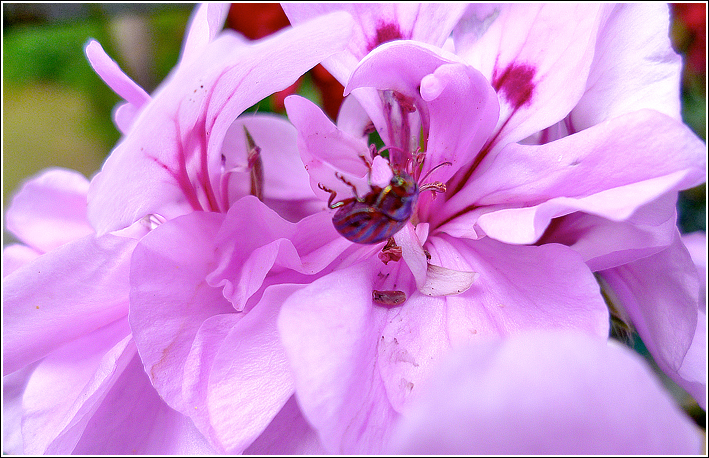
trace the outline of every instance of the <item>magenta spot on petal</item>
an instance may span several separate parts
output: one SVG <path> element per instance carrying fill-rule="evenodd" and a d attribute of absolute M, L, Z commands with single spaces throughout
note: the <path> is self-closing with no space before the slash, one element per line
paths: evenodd
<path fill-rule="evenodd" d="M 515 109 L 529 103 L 533 95 L 535 85 L 532 81 L 536 73 L 536 67 L 525 64 L 519 64 L 513 62 L 499 75 L 496 67 L 493 73 L 493 86 L 497 92 L 501 91 L 504 96 Z"/>
<path fill-rule="evenodd" d="M 377 26 L 376 35 L 373 41 L 368 42 L 368 51 L 371 51 L 379 45 L 383 43 L 400 39 L 404 38 L 399 28 L 398 23 L 388 23 L 378 22 Z"/>

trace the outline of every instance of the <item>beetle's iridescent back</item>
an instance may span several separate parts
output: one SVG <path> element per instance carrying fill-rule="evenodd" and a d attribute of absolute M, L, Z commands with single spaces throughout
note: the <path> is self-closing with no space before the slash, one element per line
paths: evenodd
<path fill-rule="evenodd" d="M 353 199 L 339 208 L 333 217 L 333 225 L 342 236 L 355 243 L 368 244 L 378 243 L 386 240 L 401 230 L 411 217 L 414 211 L 419 192 L 418 186 L 411 176 L 403 172 L 392 177 L 391 184 L 384 188 L 372 187 L 371 191 L 359 200 Z"/>

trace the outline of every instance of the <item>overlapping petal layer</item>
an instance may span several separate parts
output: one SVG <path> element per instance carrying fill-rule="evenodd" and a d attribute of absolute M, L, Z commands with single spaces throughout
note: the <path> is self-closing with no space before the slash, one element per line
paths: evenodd
<path fill-rule="evenodd" d="M 231 34 L 222 35 L 203 49 L 198 59 L 176 69 L 170 80 L 159 89 L 134 122 L 137 127 L 122 139 L 92 182 L 89 192 L 89 218 L 99 234 L 124 227 L 148 214 L 157 213 L 167 218 L 202 209 L 225 211 L 218 199 L 219 179 L 221 175 L 221 148 L 227 131 L 237 116 L 250 106 L 277 90 L 285 88 L 303 73 L 327 56 L 340 49 L 349 36 L 351 18 L 345 13 L 336 14 L 314 20 L 253 45 L 245 45 Z M 293 53 L 293 47 L 303 52 Z"/>
<path fill-rule="evenodd" d="M 164 223 L 142 239 L 133 256 L 131 268 L 131 325 L 138 349 L 152 384 L 170 406 L 193 419 L 197 427 L 219 450 L 241 452 L 259 436 L 293 393 L 291 377 L 275 326 L 277 315 L 286 297 L 300 287 L 293 285 L 269 285 L 276 283 L 302 282 L 305 275 L 319 271 L 332 262 L 349 242 L 343 241 L 321 213 L 295 224 L 285 221 L 255 198 L 247 197 L 238 201 L 227 214 L 196 212 Z M 324 224 L 330 232 L 322 231 L 319 239 L 313 239 L 311 230 Z M 167 289 L 163 287 L 167 280 L 173 287 Z M 272 276 L 279 273 L 283 274 L 276 281 Z"/>
<path fill-rule="evenodd" d="M 409 409 L 397 430 L 389 449 L 389 453 L 420 454 L 697 454 L 701 447 L 701 440 L 692 421 L 679 409 L 643 361 L 627 349 L 573 333 L 530 333 L 453 352 L 432 378 L 418 402 Z"/>
<path fill-rule="evenodd" d="M 478 4 L 470 5 L 454 34 L 457 54 L 483 74 L 497 91 L 500 98 L 500 119 L 494 143 L 502 147 L 508 143 L 519 141 L 562 120 L 579 101 L 585 88 L 595 50 L 598 31 L 606 7 L 596 4 L 570 4 L 548 3 L 523 5 L 501 4 L 488 5 Z"/>
<path fill-rule="evenodd" d="M 706 372 L 705 367 L 706 356 L 704 351 L 706 326 L 697 319 L 704 318 L 698 308 L 699 281 L 696 269 L 676 229 L 674 240 L 668 248 L 654 255 L 604 271 L 600 273 L 614 297 L 624 308 L 641 338 L 662 370 L 692 394 L 701 405 L 705 405 Z"/>
<path fill-rule="evenodd" d="M 128 281 L 130 256 L 137 240 L 108 234 L 99 238 L 89 235 L 64 245 L 35 259 L 3 279 L 3 314 L 5 321 L 3 328 L 3 357 L 5 374 L 10 373 L 43 357 L 56 348 L 125 316 L 128 311 Z"/>
<path fill-rule="evenodd" d="M 536 329 L 575 329 L 604 340 L 608 333 L 608 314 L 594 279 L 577 254 L 564 246 L 522 247 L 508 246 L 488 239 L 474 243 L 439 237 L 432 239 L 428 247 L 434 263 L 455 269 L 478 272 L 479 278 L 467 292 L 447 297 L 431 297 L 414 292 L 402 307 L 388 308 L 373 304 L 371 292 L 381 277 L 378 258 L 363 262 L 322 277 L 290 296 L 285 303 L 279 319 L 279 328 L 294 375 L 297 397 L 307 419 L 319 432 L 324 445 L 329 452 L 348 453 L 375 451 L 390 434 L 391 423 L 418 392 L 420 386 L 431 376 L 434 366 L 447 351 L 462 345 Z"/>
<path fill-rule="evenodd" d="M 14 195 L 11 205 L 6 214 L 6 227 L 25 244 L 41 252 L 47 252 L 63 244 L 93 233 L 93 230 L 86 220 L 86 195 L 89 185 L 88 180 L 80 173 L 70 170 L 54 168 L 46 170 L 25 183 L 22 189 Z"/>
<path fill-rule="evenodd" d="M 705 180 L 703 144 L 687 127 L 655 111 L 647 110 L 626 115 L 544 145 L 537 146 L 510 144 L 493 157 L 489 156 L 480 166 L 480 172 L 472 176 L 469 183 L 446 203 L 444 218 L 452 213 L 461 215 L 440 228 L 446 232 L 461 237 L 477 234 L 470 231 L 476 223 L 488 235 L 510 243 L 533 243 L 542 235 L 552 218 L 578 211 L 595 214 L 615 221 L 626 219 L 637 209 L 668 192 L 695 186 Z M 472 205 L 490 207 L 484 215 L 462 211 Z"/>

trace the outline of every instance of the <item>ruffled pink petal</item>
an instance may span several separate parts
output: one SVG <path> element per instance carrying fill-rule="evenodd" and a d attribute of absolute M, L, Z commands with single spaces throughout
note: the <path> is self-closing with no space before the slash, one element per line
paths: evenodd
<path fill-rule="evenodd" d="M 3 377 L 2 400 L 2 448 L 4 454 L 15 455 L 21 455 L 24 449 L 21 428 L 21 423 L 23 414 L 22 403 L 22 397 L 30 378 L 38 363 L 34 363 Z"/>
<path fill-rule="evenodd" d="M 351 95 L 344 98 L 337 116 L 336 124 L 339 129 L 356 137 L 362 137 L 366 142 L 368 139 L 368 129 L 371 128 L 371 121 L 368 114 L 354 96 Z"/>
<path fill-rule="evenodd" d="M 227 336 L 238 321 L 246 315 L 243 314 L 231 313 L 215 314 L 203 320 L 191 341 L 191 346 L 184 362 L 180 363 L 184 365 L 181 382 L 181 394 L 179 410 L 189 417 L 196 427 L 220 453 L 225 453 L 225 446 L 221 444 L 213 426 L 207 400 L 209 394 L 210 374 L 215 358 Z"/>
<path fill-rule="evenodd" d="M 443 354 L 452 348 L 537 329 L 574 329 L 606 340 L 608 333 L 608 312 L 594 277 L 576 254 L 566 247 L 551 245 L 540 247 L 509 246 L 487 239 L 469 242 L 434 236 L 427 246 L 432 256 L 431 263 L 455 271 L 476 272 L 473 283 L 462 293 L 441 297 L 429 297 L 415 292 L 391 317 L 382 332 L 383 338 L 379 344 L 379 366 L 389 399 L 394 409 L 402 412 L 410 400 L 418 395 L 420 388 L 431 375 L 435 364 Z M 456 279 L 447 278 L 450 288 L 456 287 Z"/>
<path fill-rule="evenodd" d="M 700 288 L 699 303 L 700 309 L 706 312 L 706 294 L 707 286 L 706 282 L 707 262 L 707 246 L 706 233 L 699 231 L 682 235 L 682 241 L 689 252 L 697 270 L 700 283 Z"/>
<path fill-rule="evenodd" d="M 327 452 L 320 443 L 316 433 L 305 420 L 298 406 L 295 396 L 292 396 L 260 436 L 244 451 L 244 455 L 323 455 Z"/>
<path fill-rule="evenodd" d="M 404 226 L 401 230 L 394 235 L 394 239 L 396 243 L 402 250 L 402 257 L 415 278 L 417 289 L 422 289 L 426 281 L 428 264 L 424 250 L 413 226 L 409 223 Z"/>
<path fill-rule="evenodd" d="M 8 245 L 3 248 L 2 257 L 2 271 L 3 277 L 8 275 L 28 263 L 35 259 L 43 253 L 25 245 L 17 244 L 11 244 L 13 245 Z"/>
<path fill-rule="evenodd" d="M 120 96 L 128 102 L 119 104 L 114 108 L 113 115 L 115 124 L 123 134 L 127 133 L 143 106 L 150 101 L 150 96 L 139 86 L 131 80 L 105 52 L 97 41 L 91 40 L 86 46 L 85 51 L 89 62 L 100 77 Z M 192 17 L 185 40 L 179 65 L 187 65 L 193 61 L 216 36 L 222 27 L 229 8 L 224 4 L 205 4 L 197 7 Z"/>
<path fill-rule="evenodd" d="M 260 358 L 277 361 L 285 358 L 271 330 L 275 325 L 275 318 L 261 322 L 272 309 L 271 302 L 265 302 L 257 306 L 255 313 L 243 314 L 231 313 L 215 315 L 204 320 L 194 336 L 189 353 L 184 362 L 184 376 L 182 380 L 182 397 L 184 412 L 192 418 L 196 427 L 222 452 L 238 453 L 252 442 L 279 409 L 281 396 L 275 396 L 273 401 L 264 401 L 264 389 L 271 395 L 271 389 L 278 393 L 279 384 L 285 377 L 285 386 L 289 396 L 292 391 L 292 382 L 288 371 L 280 371 L 268 362 L 264 363 Z M 255 341 L 262 345 L 264 351 L 255 357 L 251 347 Z M 250 421 L 242 422 L 246 412 L 250 412 Z M 241 412 L 239 416 L 233 416 L 234 409 Z M 243 352 L 235 353 L 234 348 L 241 348 Z M 251 318 L 241 323 L 247 316 Z M 257 378 L 255 372 L 261 372 Z"/>
<path fill-rule="evenodd" d="M 112 90 L 135 107 L 139 108 L 150 100 L 150 96 L 138 85 L 130 79 L 110 57 L 105 52 L 100 44 L 94 40 L 90 40 L 85 47 L 85 52 L 90 64 L 96 72 Z"/>
<path fill-rule="evenodd" d="M 606 270 L 656 253 L 672 244 L 676 230 L 676 193 L 669 193 L 659 199 L 641 207 L 624 221 L 613 221 L 593 215 L 577 212 L 555 220 L 538 243 L 561 243 L 571 247 L 579 253 L 592 271 Z"/>
<path fill-rule="evenodd" d="M 249 194 L 250 182 L 247 154 L 247 144 L 244 129 L 246 128 L 260 150 L 260 157 L 262 161 L 264 174 L 263 190 L 265 199 L 296 201 L 316 198 L 310 186 L 308 174 L 300 158 L 297 145 L 297 131 L 284 117 L 266 114 L 240 117 L 229 127 L 222 148 L 222 153 L 225 157 L 225 170 L 243 169 L 243 172 L 233 172 L 244 174 L 241 179 L 230 177 L 229 186 L 238 188 L 230 190 L 229 202 L 235 202 L 238 198 Z"/>
<path fill-rule="evenodd" d="M 420 112 L 424 129 L 427 134 L 427 157 L 422 172 L 424 173 L 445 162 L 451 162 L 452 166 L 438 168 L 429 179 L 446 182 L 464 163 L 471 161 L 488 139 L 497 122 L 499 107 L 495 92 L 483 75 L 472 67 L 458 63 L 451 63 L 450 56 L 416 42 L 399 42 L 385 45 L 372 52 L 355 70 L 345 89 L 345 93 L 361 87 L 372 87 L 382 90 L 393 90 L 413 99 Z M 380 129 L 385 136 L 389 135 L 386 124 Z M 392 138 L 389 144 L 398 144 Z"/>
<path fill-rule="evenodd" d="M 303 73 L 331 53 L 343 47 L 350 33 L 351 19 L 345 12 L 320 18 L 273 36 L 248 47 L 238 46 L 239 40 L 228 34 L 220 36 L 206 47 L 195 62 L 187 66 L 180 66 L 139 115 L 147 121 L 129 133 L 113 151 L 90 186 L 88 214 L 99 234 L 124 227 L 148 214 L 155 213 L 170 218 L 195 210 L 226 211 L 226 204 L 218 199 L 219 179 L 222 170 L 221 155 L 223 140 L 231 124 L 245 109 L 270 94 L 291 84 Z"/>
<path fill-rule="evenodd" d="M 408 297 L 403 306 L 395 308 L 380 307 L 372 302 L 371 290 L 378 280 L 376 266 L 358 265 L 332 273 L 310 284 L 287 299 L 279 320 L 279 327 L 289 360 L 294 370 L 298 400 L 308 421 L 315 427 L 329 452 L 373 451 L 386 436 L 397 411 L 404 409 L 430 375 L 435 361 L 451 347 L 542 327 L 552 329 L 574 329 L 606 339 L 608 334 L 608 312 L 594 277 L 576 253 L 560 244 L 537 247 L 514 247 L 487 239 L 471 242 L 462 242 L 435 236 L 427 241 L 433 264 L 456 270 L 479 272 L 478 280 L 464 293 L 443 298 L 407 291 Z M 368 432 L 356 438 L 343 426 L 355 424 Z M 377 376 L 372 375 L 370 358 L 376 358 Z M 396 288 L 406 290 L 401 276 Z M 369 393 L 360 394 L 363 385 L 369 387 Z"/>
<path fill-rule="evenodd" d="M 67 454 L 72 452 L 93 415 L 102 403 L 107 393 L 135 354 L 135 347 L 131 338 L 127 320 L 124 318 L 86 335 L 59 348 L 44 358 L 31 375 L 23 396 L 23 414 L 22 431 L 26 454 Z"/>
<path fill-rule="evenodd" d="M 486 213 L 477 218 L 478 227 L 486 234 L 507 243 L 524 244 L 535 243 L 544 232 L 553 218 L 576 212 L 585 212 L 616 221 L 628 220 L 636 209 L 665 192 L 677 191 L 677 183 L 686 178 L 685 172 L 676 172 L 668 176 L 656 178 L 605 191 L 584 198 L 575 198 L 557 197 L 535 207 L 503 209 Z M 466 220 L 462 217 L 458 224 L 464 224 Z"/>
<path fill-rule="evenodd" d="M 310 177 L 312 190 L 323 200 L 327 200 L 330 194 L 317 187 L 320 183 L 337 192 L 338 200 L 352 197 L 352 189 L 336 177 L 334 173 L 339 172 L 347 174 L 347 179 L 357 186 L 359 195 L 365 195 L 369 190 L 366 178 L 368 168 L 359 156 L 370 157 L 369 151 L 366 139 L 341 130 L 331 122 L 318 106 L 301 96 L 290 96 L 285 99 L 285 105 L 289 119 L 293 124 L 298 132 L 298 145 L 302 161 Z"/>
<path fill-rule="evenodd" d="M 285 3 L 283 8 L 291 23 L 296 24 L 313 17 L 334 11 L 345 10 L 353 16 L 355 23 L 353 34 L 346 49 L 325 60 L 322 65 L 344 85 L 347 84 L 350 74 L 361 59 L 380 44 L 395 40 L 415 40 L 441 47 L 465 9 L 465 4 L 396 3 L 392 4 L 295 4 Z"/>
<path fill-rule="evenodd" d="M 610 454 L 697 454 L 701 448 L 702 438 L 695 425 L 677 406 L 642 359 L 624 347 L 608 344 L 577 333 L 528 333 L 496 342 L 468 347 L 451 354 L 439 368 L 421 396 L 404 414 L 387 452 L 397 454 Z"/>
<path fill-rule="evenodd" d="M 526 204 L 534 204 L 554 197 L 565 196 L 569 197 L 584 196 L 658 177 L 670 175 L 676 172 L 684 172 L 682 179 L 676 184 L 681 187 L 691 187 L 700 184 L 705 178 L 704 168 L 706 163 L 705 146 L 689 128 L 655 111 L 643 110 L 617 118 L 548 144 L 539 146 L 510 145 L 493 161 L 488 170 L 477 179 L 473 178 L 470 188 L 478 190 L 476 203 L 486 205 L 513 202 L 517 199 L 523 199 Z M 507 175 L 505 180 L 498 179 L 504 169 Z"/>
<path fill-rule="evenodd" d="M 116 126 L 121 133 L 125 134 L 129 131 L 134 119 L 138 116 L 141 107 L 137 107 L 128 102 L 122 103 L 119 102 L 114 108 L 112 112 L 112 117 Z"/>
<path fill-rule="evenodd" d="M 462 293 L 469 288 L 477 277 L 477 273 L 460 271 L 432 264 L 428 262 L 419 237 L 412 225 L 408 224 L 393 237 L 398 245 L 402 250 L 402 257 L 413 275 L 416 282 L 417 289 L 424 294 L 430 296 L 442 296 Z"/>
<path fill-rule="evenodd" d="M 88 424 L 73 453 L 84 455 L 106 454 L 113 455 L 147 454 L 188 455 L 207 455 L 217 453 L 196 429 L 189 418 L 168 407 L 151 385 L 143 369 L 140 358 L 135 354 L 110 389 Z"/>
<path fill-rule="evenodd" d="M 221 343 L 212 363 L 210 373 L 202 375 L 209 379 L 206 397 L 209 416 L 219 444 L 229 453 L 241 453 L 262 433 L 293 394 L 294 384 L 276 328 L 276 322 L 281 306 L 288 296 L 302 287 L 295 285 L 277 285 L 267 289 L 258 304 L 241 319 L 237 321 Z"/>
<path fill-rule="evenodd" d="M 442 167 L 433 172 L 429 179 L 445 182 L 464 164 L 470 162 L 478 153 L 489 138 L 497 122 L 499 114 L 499 106 L 496 94 L 481 73 L 471 67 L 458 64 L 447 64 L 439 67 L 421 81 L 421 96 L 428 104 L 431 122 L 427 147 L 427 161 L 422 172 L 424 173 L 445 162 L 450 162 L 452 166 Z"/>
<path fill-rule="evenodd" d="M 54 349 L 83 335 L 87 334 L 128 314 L 129 272 L 130 257 L 137 242 L 133 239 L 108 235 L 101 237 L 88 236 L 66 244 L 35 259 L 3 279 L 3 361 L 5 374 L 10 373 L 41 358 Z"/>
<path fill-rule="evenodd" d="M 218 265 L 205 278 L 210 286 L 223 288 L 223 293 L 237 311 L 243 310 L 250 297 L 261 288 L 267 275 L 275 267 L 289 269 L 300 273 L 311 274 L 318 272 L 340 255 L 345 248 L 351 244 L 336 232 L 327 213 L 321 212 L 304 219 L 297 223 L 287 222 L 253 196 L 248 196 L 236 202 L 229 211 L 213 243 L 216 258 Z"/>
<path fill-rule="evenodd" d="M 575 130 L 581 130 L 625 113 L 647 108 L 657 110 L 681 122 L 679 91 L 682 61 L 680 57 L 672 48 L 669 35 L 670 28 L 668 6 L 660 3 L 614 4 L 598 34 L 598 38 L 585 93 L 571 113 L 571 119 Z"/>
<path fill-rule="evenodd" d="M 294 127 L 282 117 L 268 114 L 261 115 L 245 116 L 237 119 L 228 130 L 222 147 L 223 169 L 218 192 L 222 195 L 221 200 L 230 204 L 242 197 L 254 193 L 252 189 L 252 171 L 248 164 L 247 143 L 244 128 L 246 128 L 260 151 L 259 156 L 263 172 L 263 176 L 260 182 L 264 202 L 281 216 L 289 221 L 298 221 L 305 217 L 322 210 L 322 202 L 311 189 L 309 176 L 302 163 L 297 145 L 297 133 Z"/>
<path fill-rule="evenodd" d="M 345 87 L 345 96 L 351 92 L 356 97 L 363 108 L 368 114 L 386 145 L 407 149 L 409 138 L 399 138 L 407 134 L 391 124 L 394 114 L 387 113 L 390 108 L 385 107 L 381 94 L 373 89 L 395 91 L 413 101 L 414 107 L 419 112 L 408 114 L 408 120 L 411 129 L 415 130 L 414 121 L 423 125 L 424 132 L 428 131 L 430 119 L 428 106 L 421 97 L 421 82 L 424 77 L 434 72 L 439 66 L 457 61 L 456 56 L 429 45 L 412 41 L 386 43 L 365 57 L 354 70 Z M 407 114 L 399 113 L 399 117 Z M 405 121 L 400 119 L 400 123 Z"/>
<path fill-rule="evenodd" d="M 322 238 L 312 242 L 312 230 L 294 234 L 303 223 L 293 224 L 282 220 L 253 196 L 237 201 L 227 215 L 198 212 L 166 222 L 142 239 L 134 254 L 131 273 L 131 324 L 139 350 L 152 384 L 171 407 L 192 418 L 197 428 L 219 451 L 239 454 L 260 435 L 292 394 L 292 382 L 276 332 L 275 320 L 280 306 L 293 287 L 277 286 L 266 290 L 262 297 L 249 301 L 252 295 L 263 288 L 266 275 L 275 266 L 300 269 L 305 272 L 313 265 L 328 265 L 335 256 L 332 249 L 321 249 Z M 167 277 L 174 287 L 167 290 L 163 287 Z M 263 222 L 262 228 L 253 224 Z"/>
<path fill-rule="evenodd" d="M 675 239 L 670 247 L 654 255 L 600 273 L 617 302 L 623 307 L 643 341 L 659 366 L 679 384 L 683 386 L 683 379 L 678 372 L 695 337 L 697 327 L 699 282 L 696 269 L 689 254 L 680 239 L 679 234 L 675 228 Z M 691 381 L 704 380 L 706 373 L 698 374 L 689 374 Z"/>
<path fill-rule="evenodd" d="M 329 453 L 377 453 L 388 436 L 396 414 L 388 400 L 378 366 L 378 345 L 388 312 L 384 307 L 372 306 L 372 280 L 369 266 L 364 262 L 349 268 L 338 270 L 313 282 L 290 296 L 284 303 L 278 322 L 278 328 L 294 375 L 298 402 L 305 417 L 318 433 L 322 444 Z"/>
<path fill-rule="evenodd" d="M 393 176 L 392 168 L 388 160 L 381 156 L 378 155 L 373 158 L 371 166 L 371 172 L 370 176 L 371 184 L 384 188 L 389 185 Z"/>
<path fill-rule="evenodd" d="M 432 256 L 431 263 L 460 271 L 476 272 L 478 276 L 471 287 L 463 294 L 446 297 L 449 325 L 453 327 L 447 333 L 451 340 L 461 339 L 465 341 L 472 335 L 508 335 L 527 329 L 551 328 L 572 328 L 603 338 L 608 336 L 608 312 L 595 279 L 578 254 L 566 247 L 554 244 L 539 246 L 516 246 L 504 244 L 487 238 L 474 241 L 458 240 L 443 235 L 430 238 L 427 247 Z"/>
<path fill-rule="evenodd" d="M 94 233 L 86 218 L 86 197 L 90 182 L 80 173 L 65 169 L 53 168 L 44 171 L 27 181 L 14 197 L 6 215 L 7 229 L 17 236 L 21 241 L 40 252 L 46 252 L 66 243 Z"/>
<path fill-rule="evenodd" d="M 337 233 L 332 222 L 332 214 L 328 212 L 320 212 L 300 220 L 295 226 L 295 230 L 290 239 L 300 258 L 299 265 L 292 264 L 290 268 L 305 274 L 314 274 L 320 272 L 337 259 L 342 261 L 348 252 L 359 252 L 361 245 L 354 244 Z"/>
<path fill-rule="evenodd" d="M 224 297 L 221 289 L 208 286 L 205 279 L 215 266 L 214 238 L 224 218 L 220 213 L 196 212 L 162 224 L 145 236 L 136 247 L 131 264 L 131 305 L 130 322 L 136 344 L 151 383 L 169 406 L 190 417 L 199 414 L 189 403 L 191 392 L 183 393 L 185 384 L 192 380 L 192 370 L 186 364 L 200 328 L 207 319 L 216 315 L 233 314 L 234 309 Z M 197 363 L 190 366 L 198 369 Z"/>
<path fill-rule="evenodd" d="M 672 376 L 672 372 L 663 367 L 664 372 L 670 374 L 673 380 L 688 392 L 697 402 L 701 408 L 706 410 L 706 397 L 707 387 L 706 383 L 707 351 L 707 318 L 705 310 L 698 310 L 697 325 L 694 337 L 690 346 L 678 371 L 676 376 Z"/>
<path fill-rule="evenodd" d="M 448 328 L 446 299 L 441 297 L 430 297 L 415 292 L 396 313 L 391 313 L 380 333 L 381 337 L 377 343 L 379 369 L 389 402 L 394 410 L 400 413 L 419 395 L 421 388 L 430 376 L 441 356 L 450 350 L 452 343 L 448 336 Z"/>
<path fill-rule="evenodd" d="M 519 141 L 563 119 L 576 104 L 583 94 L 594 52 L 598 28 L 603 16 L 600 4 L 566 4 L 543 4 L 471 5 L 454 32 L 456 53 L 483 74 L 497 91 L 500 99 L 500 116 L 496 135 L 493 144 L 503 146 L 508 143 Z"/>
<path fill-rule="evenodd" d="M 705 146 L 689 128 L 655 111 L 645 110 L 623 116 L 545 145 L 535 146 L 510 144 L 487 164 L 483 162 L 480 167 L 484 172 L 472 177 L 462 191 L 454 195 L 446 204 L 446 212 L 454 213 L 470 205 L 497 205 L 505 209 L 486 213 L 477 218 L 477 223 L 488 235 L 509 243 L 532 243 L 538 239 L 552 218 L 581 210 L 617 221 L 628 218 L 637 208 L 668 192 L 695 186 L 705 180 Z M 469 219 L 472 215 L 462 215 Z"/>

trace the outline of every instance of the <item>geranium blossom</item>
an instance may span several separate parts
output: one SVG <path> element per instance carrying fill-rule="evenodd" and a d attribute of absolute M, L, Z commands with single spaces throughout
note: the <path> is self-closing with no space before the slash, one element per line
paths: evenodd
<path fill-rule="evenodd" d="M 171 265 L 167 260 L 151 271 L 143 264 L 162 259 L 159 253 L 140 258 L 149 248 L 168 249 L 173 257 L 190 256 L 189 248 L 210 247 L 199 255 L 194 266 L 180 271 L 190 279 L 216 258 L 213 238 L 234 202 L 264 186 L 263 197 L 277 208 L 279 199 L 312 200 L 305 172 L 280 173 L 271 163 L 287 167 L 288 153 L 295 153 L 295 131 L 283 120 L 266 116 L 233 122 L 242 111 L 273 92 L 285 88 L 316 63 L 344 46 L 351 25 L 347 14 L 334 14 L 250 46 L 234 33 L 219 33 L 228 5 L 203 5 L 195 11 L 178 66 L 151 98 L 125 75 L 94 41 L 87 44 L 86 53 L 99 75 L 127 101 L 114 112 L 115 123 L 125 135 L 91 184 L 67 172 L 52 172 L 29 183 L 8 213 L 12 228 L 29 247 L 7 249 L 3 261 L 15 270 L 3 280 L 4 310 L 4 369 L 13 379 L 6 385 L 13 428 L 18 428 L 22 417 L 22 439 L 25 453 L 189 453 L 240 452 L 253 443 L 255 451 L 318 450 L 319 446 L 293 401 L 289 370 L 274 362 L 281 348 L 269 328 L 275 328 L 275 319 L 263 318 L 274 311 L 266 305 L 256 310 L 233 334 L 245 332 L 244 345 L 252 335 L 261 357 L 271 361 L 261 381 L 252 378 L 252 389 L 237 385 L 235 396 L 224 397 L 218 386 L 209 397 L 194 380 L 194 372 L 177 373 L 168 356 L 179 355 L 181 333 L 148 335 L 154 322 L 141 322 L 141 294 L 160 271 L 159 288 L 164 289 Z M 239 320 L 234 305 L 241 311 L 245 304 L 230 305 L 218 286 L 216 299 L 200 312 L 233 312 L 216 326 L 222 332 Z M 227 231 L 266 208 L 257 200 L 247 198 L 230 213 L 239 223 L 227 224 Z M 272 211 L 258 219 L 291 233 L 296 229 Z M 224 365 L 215 364 L 212 381 L 222 376 L 233 383 L 227 371 L 234 361 L 224 361 Z M 233 294 L 251 297 L 254 270 L 244 271 L 246 289 Z M 198 337 L 194 354 L 206 349 L 211 359 L 217 349 Z M 239 354 L 244 376 L 254 362 Z M 295 210 L 285 205 L 282 212 L 294 218 L 308 207 Z M 291 439 L 274 443 L 273 429 Z M 241 246 L 233 248 L 247 258 L 251 251 Z M 14 451 L 20 452 L 16 431 L 8 431 L 16 441 Z M 245 138 L 247 130 L 258 144 L 252 146 Z M 244 421 L 239 432 L 230 427 L 239 420 Z M 160 361 L 152 360 L 152 351 L 162 352 Z M 186 397 L 182 398 L 180 385 L 185 379 Z M 199 308 L 192 291 L 189 305 Z M 154 294 L 142 302 L 153 307 Z M 270 297 L 276 300 L 283 290 L 276 289 Z M 189 324 L 194 317 L 184 313 L 181 317 Z M 258 235 L 273 241 L 266 230 Z M 266 166 L 262 176 L 253 170 Z M 48 216 L 42 208 L 54 208 Z"/>
<path fill-rule="evenodd" d="M 314 190 L 326 202 L 335 191 L 337 199 L 368 193 L 371 184 L 384 188 L 393 174 L 407 173 L 447 184 L 445 193 L 422 192 L 409 223 L 393 237 L 400 252 L 395 252 L 391 243 L 355 246 L 333 271 L 287 298 L 278 324 L 294 374 L 299 405 L 330 452 L 376 452 L 388 440 L 393 426 L 434 370 L 435 362 L 452 348 L 534 329 L 573 329 L 606 340 L 608 332 L 608 312 L 590 270 L 600 270 L 585 250 L 573 250 L 550 240 L 538 243 L 553 219 L 576 213 L 592 215 L 599 220 L 638 222 L 642 208 L 704 181 L 704 144 L 678 120 L 678 93 L 666 90 L 678 81 L 677 57 L 668 46 L 666 13 L 652 7 L 600 5 L 472 5 L 454 33 L 455 55 L 440 49 L 447 34 L 418 38 L 412 31 L 430 29 L 423 23 L 437 14 L 418 14 L 419 8 L 360 5 L 343 7 L 356 13 L 360 37 L 345 51 L 324 63 L 357 99 L 366 114 L 349 98 L 335 127 L 311 102 L 294 96 L 286 100 L 288 116 L 299 131 L 299 147 Z M 595 259 L 605 258 L 604 268 L 617 267 L 658 252 L 672 244 L 673 227 L 663 241 L 614 237 L 609 245 L 593 245 Z M 660 344 L 683 356 L 695 335 L 697 316 L 681 312 L 677 342 L 664 341 Z M 388 161 L 371 155 L 367 142 L 367 118 L 373 123 L 388 149 Z M 322 6 L 285 5 L 291 22 L 320 14 Z M 626 30 L 649 16 L 662 42 Z M 615 59 L 649 44 L 654 61 L 643 54 L 617 68 Z M 642 85 L 624 78 L 626 66 L 649 73 Z M 680 291 L 691 291 L 681 311 L 696 298 L 696 283 L 678 283 Z M 655 212 L 653 226 L 661 226 L 672 214 Z"/>
<path fill-rule="evenodd" d="M 705 181 L 705 145 L 680 122 L 678 97 L 679 57 L 668 47 L 666 6 L 581 4 L 399 4 L 285 4 L 292 28 L 254 43 L 221 28 L 229 5 L 200 5 L 192 18 L 178 65 L 151 96 L 126 76 L 94 40 L 85 51 L 96 72 L 125 100 L 113 113 L 123 137 L 91 183 L 72 171 L 51 170 L 29 181 L 12 202 L 7 225 L 24 243 L 3 250 L 5 435 L 10 453 L 302 454 L 307 453 L 697 453 L 701 443 L 691 424 L 638 358 L 609 342 L 609 303 L 637 330 L 660 367 L 705 406 L 706 309 L 698 303 L 697 269 L 675 226 L 677 192 Z M 314 103 L 294 95 L 285 101 L 290 122 L 270 114 L 242 116 L 243 110 L 289 85 L 320 61 L 345 87 L 346 98 L 335 125 Z M 378 243 L 362 243 L 370 234 L 385 234 Z M 368 226 L 353 224 L 354 209 Z M 384 147 L 369 144 L 375 131 Z"/>

